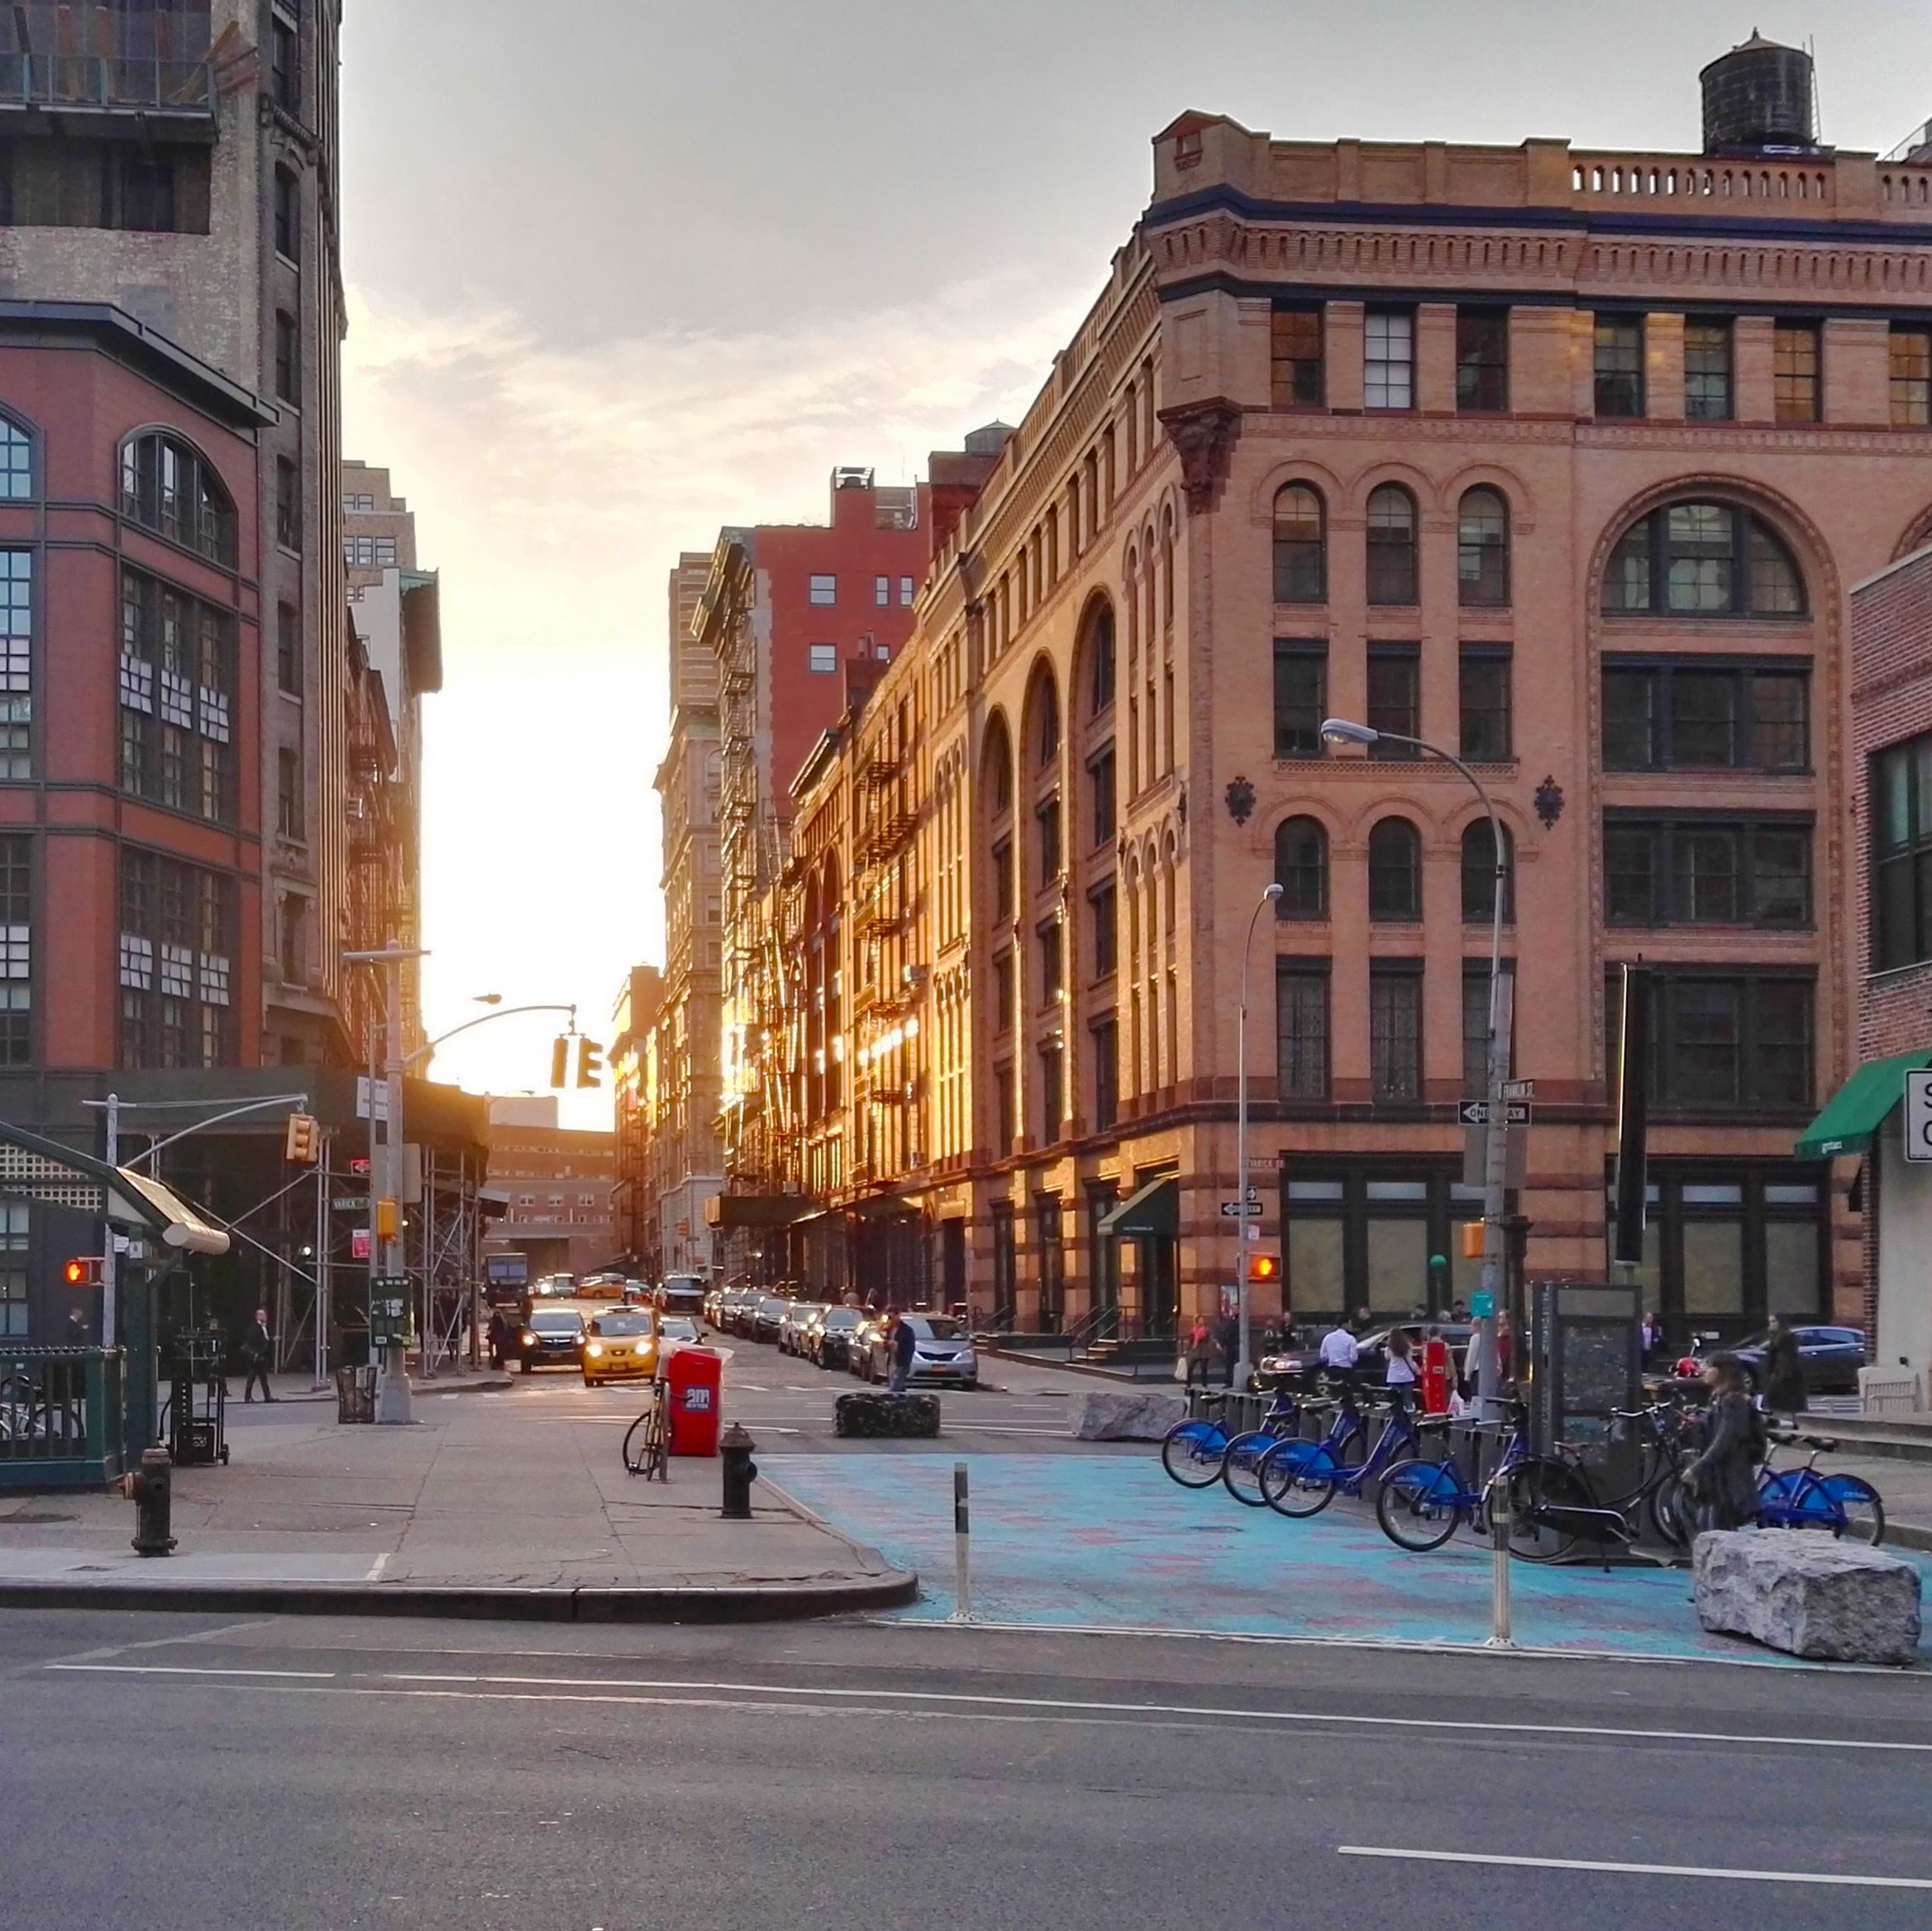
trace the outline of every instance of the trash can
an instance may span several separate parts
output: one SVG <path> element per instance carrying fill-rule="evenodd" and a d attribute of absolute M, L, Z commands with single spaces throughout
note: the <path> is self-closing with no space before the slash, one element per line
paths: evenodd
<path fill-rule="evenodd" d="M 335 1376 L 338 1399 L 338 1423 L 374 1423 L 376 1374 L 374 1366 L 337 1368 Z"/>
<path fill-rule="evenodd" d="M 713 1457 L 718 1452 L 723 1356 L 718 1351 L 689 1345 L 678 1347 L 665 1364 L 665 1376 L 668 1386 L 670 1420 L 669 1453 L 673 1456 Z"/>

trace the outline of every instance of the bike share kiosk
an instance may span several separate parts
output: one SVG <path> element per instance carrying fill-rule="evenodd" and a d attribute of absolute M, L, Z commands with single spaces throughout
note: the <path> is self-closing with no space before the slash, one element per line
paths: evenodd
<path fill-rule="evenodd" d="M 1640 1324 L 1642 1290 L 1635 1285 L 1547 1280 L 1532 1283 L 1528 1355 L 1530 1380 L 1526 1390 L 1533 1451 L 1538 1455 L 1553 1454 L 1560 1440 L 1577 1447 L 1600 1494 L 1627 1494 L 1639 1484 L 1640 1443 L 1632 1427 L 1616 1419 L 1614 1410 L 1635 1410 L 1643 1405 Z"/>

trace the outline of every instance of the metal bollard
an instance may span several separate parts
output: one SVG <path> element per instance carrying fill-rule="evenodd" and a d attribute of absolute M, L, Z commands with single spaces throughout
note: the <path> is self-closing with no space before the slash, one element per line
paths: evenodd
<path fill-rule="evenodd" d="M 757 1444 L 741 1424 L 732 1423 L 725 1429 L 718 1442 L 723 1466 L 723 1499 L 721 1515 L 727 1519 L 749 1519 L 751 1515 L 751 1485 L 759 1472 L 751 1457 Z"/>
<path fill-rule="evenodd" d="M 954 1472 L 954 1504 L 956 1560 L 956 1608 L 949 1620 L 958 1622 L 972 1621 L 970 1542 L 970 1522 L 967 1466 L 962 1462 L 956 1462 Z"/>
<path fill-rule="evenodd" d="M 1491 1606 L 1492 1629 L 1485 1647 L 1500 1649 L 1515 1647 L 1511 1624 L 1510 1555 L 1510 1509 L 1508 1478 L 1491 1480 L 1491 1523 L 1492 1537 Z"/>
<path fill-rule="evenodd" d="M 166 1449 L 157 1445 L 145 1449 L 139 1470 L 129 1478 L 129 1490 L 136 1504 L 136 1526 L 131 1545 L 143 1557 L 169 1556 L 178 1544 L 170 1530 L 172 1461 Z"/>

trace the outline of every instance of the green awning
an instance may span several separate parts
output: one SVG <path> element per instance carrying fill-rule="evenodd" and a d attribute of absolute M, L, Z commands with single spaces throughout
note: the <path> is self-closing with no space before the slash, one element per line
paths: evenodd
<path fill-rule="evenodd" d="M 1932 1065 L 1932 1050 L 1922 1049 L 1863 1064 L 1830 1099 L 1795 1145 L 1795 1156 L 1802 1160 L 1819 1160 L 1868 1151 L 1876 1131 L 1902 1100 L 1905 1074 Z"/>
<path fill-rule="evenodd" d="M 1106 1214 L 1100 1223 L 1100 1233 L 1119 1237 L 1172 1237 L 1178 1235 L 1178 1181 L 1171 1174 L 1148 1181 Z"/>

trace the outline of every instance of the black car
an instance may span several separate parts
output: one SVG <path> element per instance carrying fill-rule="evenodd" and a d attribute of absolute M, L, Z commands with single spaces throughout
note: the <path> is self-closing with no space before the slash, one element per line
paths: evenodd
<path fill-rule="evenodd" d="M 1433 1328 L 1450 1350 L 1452 1371 L 1459 1371 L 1475 1327 L 1467 1321 L 1431 1322 L 1424 1320 L 1391 1323 L 1359 1337 L 1356 1375 L 1358 1387 L 1372 1390 L 1383 1385 L 1386 1366 L 1388 1337 L 1397 1325 L 1407 1333 L 1418 1349 Z M 1258 1363 L 1254 1378 L 1257 1387 L 1269 1390 L 1284 1382 L 1297 1382 L 1319 1371 L 1319 1338 L 1315 1342 L 1267 1356 Z"/>
<path fill-rule="evenodd" d="M 538 1307 L 533 1310 L 519 1334 L 519 1352 L 524 1373 L 528 1374 L 539 1366 L 563 1366 L 580 1370 L 585 1326 L 584 1314 L 575 1309 Z"/>
<path fill-rule="evenodd" d="M 751 1338 L 760 1341 L 775 1342 L 778 1339 L 780 1327 L 791 1304 L 785 1297 L 768 1294 L 752 1304 L 747 1332 Z"/>
<path fill-rule="evenodd" d="M 1849 1327 L 1821 1326 L 1794 1326 L 1791 1330 L 1798 1342 L 1801 1374 L 1808 1394 L 1857 1393 L 1858 1370 L 1870 1361 L 1862 1331 Z M 1732 1350 L 1745 1365 L 1748 1382 L 1753 1392 L 1763 1387 L 1770 1335 L 1767 1330 L 1747 1338 Z"/>
<path fill-rule="evenodd" d="M 807 1330 L 806 1351 L 820 1366 L 829 1369 L 845 1368 L 849 1365 L 849 1348 L 852 1337 L 864 1320 L 863 1310 L 836 1305 L 824 1309 Z"/>

